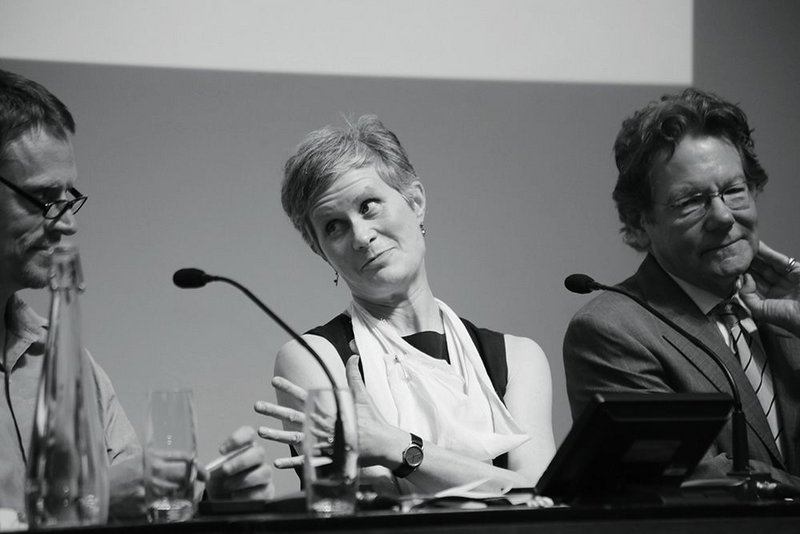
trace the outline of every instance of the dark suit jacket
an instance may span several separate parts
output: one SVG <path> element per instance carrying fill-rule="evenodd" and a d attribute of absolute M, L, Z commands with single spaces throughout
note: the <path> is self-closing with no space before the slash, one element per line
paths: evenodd
<path fill-rule="evenodd" d="M 722 372 L 708 356 L 684 337 L 626 297 L 606 291 L 590 302 L 575 315 L 567 330 L 563 350 L 568 394 L 574 419 L 580 414 L 595 392 L 730 392 L 730 387 Z M 780 418 L 786 439 L 783 458 L 779 453 L 772 438 L 768 423 L 754 391 L 735 356 L 725 343 L 715 323 L 703 314 L 690 298 L 658 264 L 653 257 L 647 256 L 635 275 L 618 286 L 638 296 L 704 342 L 726 362 L 739 388 L 748 425 L 749 457 L 758 470 L 769 470 L 777 480 L 800 486 L 800 465 L 800 340 L 784 330 L 764 324 L 757 325 L 771 365 Z M 695 477 L 722 477 L 730 470 L 731 430 L 728 422 L 695 473 Z"/>

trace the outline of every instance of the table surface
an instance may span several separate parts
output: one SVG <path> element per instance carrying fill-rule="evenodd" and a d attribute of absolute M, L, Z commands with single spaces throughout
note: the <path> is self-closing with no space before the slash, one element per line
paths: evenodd
<path fill-rule="evenodd" d="M 800 501 L 748 502 L 701 502 L 664 505 L 557 507 L 536 509 L 525 507 L 496 506 L 481 510 L 433 509 L 404 513 L 388 511 L 364 511 L 345 517 L 318 517 L 299 512 L 297 500 L 271 502 L 267 513 L 239 513 L 199 514 L 194 520 L 183 523 L 153 525 L 142 523 L 85 528 L 55 529 L 50 532 L 81 532 L 104 534 L 111 531 L 132 534 L 182 533 L 193 532 L 203 533 L 356 532 L 367 534 L 390 533 L 462 533 L 466 534 L 490 532 L 494 534 L 516 533 L 584 533 L 591 529 L 591 534 L 620 533 L 644 533 L 649 534 L 676 533 L 703 534 L 745 532 L 762 532 L 771 534 L 800 532 Z"/>

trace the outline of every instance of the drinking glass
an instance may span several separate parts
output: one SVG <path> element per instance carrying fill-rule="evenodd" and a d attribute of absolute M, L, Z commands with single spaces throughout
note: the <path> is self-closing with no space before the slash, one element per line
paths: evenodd
<path fill-rule="evenodd" d="M 154 390 L 149 393 L 144 459 L 144 474 L 147 515 L 150 522 L 172 522 L 190 520 L 195 511 L 194 488 L 196 477 L 196 426 L 192 392 L 188 390 Z"/>
<path fill-rule="evenodd" d="M 307 508 L 309 512 L 322 515 L 338 515 L 351 514 L 355 511 L 356 493 L 358 482 L 358 437 L 357 422 L 352 393 L 347 389 L 313 389 L 308 392 L 305 406 L 304 439 L 304 474 Z M 336 398 L 338 400 L 340 424 L 337 424 Z"/>

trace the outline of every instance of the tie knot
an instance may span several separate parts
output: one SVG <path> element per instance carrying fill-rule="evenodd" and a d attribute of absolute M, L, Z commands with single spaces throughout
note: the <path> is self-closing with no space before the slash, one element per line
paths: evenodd
<path fill-rule="evenodd" d="M 737 324 L 743 319 L 747 317 L 747 313 L 741 304 L 737 299 L 733 298 L 721 302 L 711 310 L 710 315 L 718 318 L 729 328 Z"/>

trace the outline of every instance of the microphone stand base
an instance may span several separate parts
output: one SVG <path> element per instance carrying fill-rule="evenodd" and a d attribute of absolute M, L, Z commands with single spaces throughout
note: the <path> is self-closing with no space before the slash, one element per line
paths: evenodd
<path fill-rule="evenodd" d="M 775 481 L 768 472 L 735 471 L 728 474 L 727 478 L 695 480 L 685 482 L 681 488 L 684 495 L 702 498 L 733 500 L 741 502 L 767 502 L 800 496 L 800 489 Z"/>
<path fill-rule="evenodd" d="M 748 501 L 775 500 L 796 497 L 800 496 L 800 489 L 794 487 L 774 480 L 770 473 L 762 472 L 749 472 L 745 474 L 732 472 L 728 476 L 735 477 L 741 477 L 743 482 L 738 496 L 741 500 Z"/>

